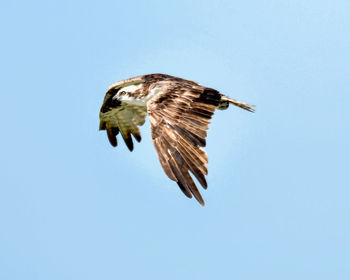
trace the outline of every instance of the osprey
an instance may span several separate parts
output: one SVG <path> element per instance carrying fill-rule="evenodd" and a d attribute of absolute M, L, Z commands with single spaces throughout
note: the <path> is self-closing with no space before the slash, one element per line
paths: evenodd
<path fill-rule="evenodd" d="M 251 112 L 255 111 L 251 105 L 228 97 L 211 88 L 202 86 L 195 82 L 164 74 L 149 74 L 120 81 L 111 85 L 106 93 L 100 112 L 100 130 L 106 130 L 109 142 L 113 147 L 117 147 L 117 136 L 119 131 L 127 147 L 132 151 L 133 147 L 132 135 L 137 142 L 141 141 L 139 126 L 144 124 L 146 115 L 149 115 L 152 139 L 164 172 L 171 180 L 175 181 L 186 196 L 190 198 L 195 197 L 200 204 L 204 206 L 204 201 L 189 172 L 193 174 L 203 188 L 208 188 L 205 176 L 208 172 L 206 166 L 208 160 L 206 152 L 202 149 L 206 144 L 207 129 L 215 109 L 225 110 L 231 104 Z"/>

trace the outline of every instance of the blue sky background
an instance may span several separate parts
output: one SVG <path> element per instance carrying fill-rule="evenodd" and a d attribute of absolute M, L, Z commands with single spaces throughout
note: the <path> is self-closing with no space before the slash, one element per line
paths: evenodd
<path fill-rule="evenodd" d="M 1 128 L 0 167 L 0 279 L 288 279 L 350 279 L 350 212 L 349 153 L 350 1 L 276 1 L 179 1 L 3 1 L 0 5 L 0 68 L 1 90 L 0 115 Z M 142 129 L 143 140 L 131 154 L 122 142 L 116 150 L 110 146 L 105 133 L 98 131 L 98 112 L 106 90 L 111 83 L 133 76 L 155 72 L 166 73 L 194 80 L 241 100 L 257 105 L 257 112 L 253 114 L 234 108 L 216 113 L 209 130 L 207 150 L 209 157 L 208 190 L 202 192 L 207 205 L 203 208 L 194 200 L 187 199 L 173 182 L 163 173 L 152 145 L 148 122 Z"/>

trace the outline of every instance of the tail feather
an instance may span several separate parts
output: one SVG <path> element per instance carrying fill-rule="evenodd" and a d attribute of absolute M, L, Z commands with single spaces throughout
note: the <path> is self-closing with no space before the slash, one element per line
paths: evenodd
<path fill-rule="evenodd" d="M 239 107 L 248 111 L 253 112 L 255 111 L 255 109 L 251 107 L 255 107 L 255 105 L 253 105 L 243 102 L 239 101 L 224 95 L 223 94 L 220 101 L 223 102 L 229 102 L 229 103 Z"/>

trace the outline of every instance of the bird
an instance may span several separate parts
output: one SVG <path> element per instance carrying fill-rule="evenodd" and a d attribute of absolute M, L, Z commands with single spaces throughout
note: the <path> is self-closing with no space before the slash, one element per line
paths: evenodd
<path fill-rule="evenodd" d="M 132 137 L 138 142 L 142 141 L 139 127 L 145 123 L 146 116 L 148 115 L 151 129 L 151 137 L 161 165 L 165 173 L 171 180 L 175 181 L 183 193 L 189 198 L 194 197 L 203 207 L 205 203 L 192 177 L 193 175 L 203 188 L 207 189 L 207 182 L 205 177 L 208 173 L 207 167 L 208 159 L 205 151 L 207 131 L 212 117 L 216 109 L 225 110 L 231 104 L 251 112 L 255 111 L 254 106 L 231 98 L 210 87 L 203 86 L 196 82 L 165 74 L 147 74 L 115 82 L 109 87 L 105 95 L 99 114 L 100 121 L 98 130 L 105 130 L 109 141 L 113 147 L 117 147 L 117 135 L 120 133 L 128 149 L 132 152 L 134 147 Z"/>

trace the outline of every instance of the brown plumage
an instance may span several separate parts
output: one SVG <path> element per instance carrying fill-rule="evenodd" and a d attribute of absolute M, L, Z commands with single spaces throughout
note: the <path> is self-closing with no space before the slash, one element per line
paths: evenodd
<path fill-rule="evenodd" d="M 138 127 L 144 124 L 147 113 L 150 119 L 152 139 L 161 164 L 165 173 L 171 180 L 175 181 L 186 196 L 190 198 L 194 196 L 200 204 L 204 206 L 204 201 L 189 172 L 193 174 L 205 190 L 208 186 L 205 177 L 208 172 L 206 166 L 208 159 L 203 147 L 205 147 L 208 127 L 210 120 L 216 109 L 224 110 L 231 104 L 235 105 L 252 112 L 252 105 L 241 102 L 228 97 L 211 88 L 204 87 L 195 82 L 163 74 L 150 74 L 121 81 L 111 86 L 107 92 L 100 113 L 100 130 L 106 130 L 109 141 L 113 147 L 117 146 L 117 136 L 120 132 L 129 150 L 133 151 L 133 143 L 131 135 L 139 142 L 141 141 L 140 131 Z"/>

